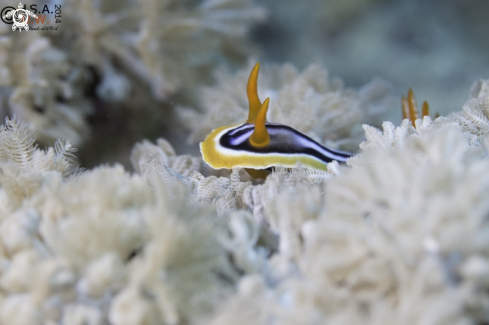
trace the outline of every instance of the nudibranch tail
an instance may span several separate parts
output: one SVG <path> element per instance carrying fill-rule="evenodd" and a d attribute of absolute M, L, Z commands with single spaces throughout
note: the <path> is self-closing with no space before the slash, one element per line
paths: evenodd
<path fill-rule="evenodd" d="M 249 139 L 250 143 L 253 147 L 264 147 L 270 143 L 270 137 L 265 124 L 266 122 L 266 115 L 268 110 L 269 102 L 269 98 L 267 98 L 261 107 L 255 120 L 255 125 L 254 130 L 252 134 Z"/>
<path fill-rule="evenodd" d="M 260 110 L 262 105 L 260 100 L 258 96 L 257 87 L 257 83 L 260 65 L 259 61 L 254 67 L 250 75 L 248 80 L 247 91 L 247 95 L 249 103 L 249 113 L 247 123 L 254 123 L 257 115 Z"/>

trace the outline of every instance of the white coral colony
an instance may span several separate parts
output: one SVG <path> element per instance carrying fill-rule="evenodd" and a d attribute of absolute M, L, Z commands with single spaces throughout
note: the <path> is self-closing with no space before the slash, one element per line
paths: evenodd
<path fill-rule="evenodd" d="M 248 81 L 247 92 L 249 104 L 249 113 L 247 122 L 229 126 L 223 126 L 212 131 L 200 145 L 202 155 L 205 162 L 215 169 L 240 167 L 245 168 L 250 175 L 256 178 L 262 178 L 266 176 L 266 168 L 281 166 L 292 168 L 299 162 L 305 167 L 310 169 L 327 171 L 327 164 L 333 161 L 345 162 L 352 154 L 327 148 L 318 143 L 302 133 L 288 126 L 280 124 L 267 122 L 266 117 L 269 104 L 268 98 L 262 103 L 258 97 L 257 88 L 257 83 L 259 68 L 259 63 L 257 63 L 251 73 Z"/>

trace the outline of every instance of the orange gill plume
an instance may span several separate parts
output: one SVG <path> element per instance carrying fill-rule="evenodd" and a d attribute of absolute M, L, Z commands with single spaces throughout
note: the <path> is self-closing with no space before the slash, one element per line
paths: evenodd
<path fill-rule="evenodd" d="M 430 114 L 429 110 L 429 106 L 427 101 L 423 102 L 421 110 L 421 117 L 419 114 L 418 108 L 414 94 L 411 88 L 408 91 L 408 97 L 402 96 L 401 100 L 402 110 L 402 115 L 403 119 L 409 119 L 415 128 L 415 120 L 420 118 L 422 119 Z M 435 118 L 439 116 L 439 114 L 435 114 Z"/>

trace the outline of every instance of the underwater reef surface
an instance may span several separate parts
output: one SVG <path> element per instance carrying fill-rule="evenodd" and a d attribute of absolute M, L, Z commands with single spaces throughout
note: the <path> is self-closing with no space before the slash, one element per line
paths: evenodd
<path fill-rule="evenodd" d="M 60 324 L 121 325 L 145 324 L 489 324 L 489 159 L 489 83 L 487 79 L 486 3 L 445 1 L 442 6 L 437 1 L 257 1 L 245 0 L 117 1 L 63 0 L 59 30 L 12 32 L 11 25 L 0 22 L 0 116 L 6 121 L 0 128 L 0 325 Z M 244 169 L 214 170 L 204 162 L 196 146 L 215 128 L 245 122 L 248 110 L 247 78 L 256 61 L 262 61 L 257 93 L 270 101 L 267 120 L 293 127 L 324 146 L 356 153 L 344 166 L 332 161 L 326 171 L 310 170 L 299 164 L 294 168 L 276 167 L 265 180 L 253 180 Z M 400 119 L 401 97 L 409 87 L 438 114 Z M 18 4 L 2 0 L 2 7 Z"/>
<path fill-rule="evenodd" d="M 471 88 L 470 97 L 461 111 L 433 120 L 428 116 L 415 120 L 414 127 L 407 118 L 398 126 L 384 121 L 382 130 L 364 124 L 366 140 L 360 144 L 362 151 L 344 166 L 330 162 L 327 172 L 308 170 L 299 165 L 293 169 L 278 168 L 262 182 L 253 181 L 238 167 L 227 176 L 213 176 L 199 156 L 177 155 L 167 140 L 160 139 L 154 144 L 146 140 L 134 145 L 130 159 L 136 172 L 130 173 L 119 165 L 83 170 L 73 165 L 75 150 L 69 142 L 59 141 L 44 150 L 37 147 L 30 129 L 15 119 L 7 119 L 0 131 L 0 324 L 309 324 L 313 323 L 350 324 L 469 324 L 489 322 L 489 221 L 489 203 L 486 194 L 489 189 L 489 80 L 479 80 Z"/>
<path fill-rule="evenodd" d="M 12 32 L 12 19 L 0 22 L 0 117 L 16 115 L 36 134 L 37 143 L 52 145 L 58 138 L 69 139 L 80 148 L 88 142 L 83 156 L 91 167 L 110 160 L 114 161 L 119 149 L 129 151 L 133 143 L 145 137 L 156 138 L 154 129 L 168 129 L 172 124 L 170 117 L 174 98 L 179 92 L 190 93 L 208 80 L 210 72 L 219 65 L 237 66 L 245 62 L 249 55 L 257 52 L 256 47 L 249 41 L 248 32 L 251 26 L 265 19 L 266 10 L 251 0 L 181 0 L 177 1 L 131 0 L 118 1 L 63 0 L 55 3 L 62 18 L 53 31 L 33 30 L 37 27 L 54 25 L 54 4 L 25 4 L 38 18 L 30 18 L 31 31 Z M 136 136 L 129 139 L 113 136 L 122 128 L 130 128 Z M 3 0 L 1 9 L 12 4 Z"/>
<path fill-rule="evenodd" d="M 292 64 L 301 72 L 313 63 L 325 65 L 331 76 L 340 76 L 347 87 L 360 90 L 372 80 L 384 80 L 392 98 L 397 98 L 409 88 L 413 88 L 418 97 L 428 101 L 433 112 L 446 115 L 462 106 L 471 83 L 478 78 L 486 78 L 488 48 L 486 11 L 488 3 L 476 0 L 463 1 L 447 0 L 441 5 L 436 1 L 368 0 L 323 1 L 319 0 L 302 1 L 200 0 L 164 1 L 146 0 L 141 1 L 129 0 L 119 1 L 59 0 L 62 18 L 55 31 L 12 32 L 11 25 L 0 22 L 0 117 L 16 116 L 34 130 L 38 144 L 52 146 L 58 138 L 71 140 L 80 150 L 78 158 L 83 166 L 92 168 L 102 163 L 121 163 L 127 168 L 132 168 L 128 158 L 133 143 L 145 138 L 155 141 L 159 136 L 169 139 L 180 152 L 196 154 L 196 147 L 186 144 L 188 126 L 180 120 L 180 106 L 191 107 L 201 112 L 210 104 L 203 93 L 219 83 L 218 71 L 240 71 L 250 59 L 271 65 Z M 395 102 L 376 118 L 359 122 L 379 126 L 383 119 L 393 121 L 401 118 Z M 30 19 L 31 28 L 40 27 L 43 19 L 54 19 L 54 15 L 45 14 L 39 2 L 35 7 L 40 20 Z M 284 80 L 271 81 L 269 89 L 284 92 Z M 6 0 L 1 0 L 2 7 L 18 5 Z M 198 141 L 195 131 L 191 130 L 193 141 Z"/>

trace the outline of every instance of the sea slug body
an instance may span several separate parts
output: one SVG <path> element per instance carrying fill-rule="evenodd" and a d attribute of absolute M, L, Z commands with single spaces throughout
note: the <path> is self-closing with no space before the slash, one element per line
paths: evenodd
<path fill-rule="evenodd" d="M 200 145 L 202 156 L 205 162 L 215 169 L 241 167 L 246 169 L 250 175 L 256 178 L 264 177 L 266 170 L 272 167 L 279 166 L 290 168 L 296 167 L 298 161 L 306 168 L 327 171 L 327 163 L 334 161 L 344 162 L 354 154 L 330 149 L 323 146 L 302 133 L 288 126 L 280 124 L 267 122 L 266 119 L 269 103 L 268 97 L 263 103 L 258 99 L 257 86 L 259 63 L 257 63 L 249 76 L 247 91 L 249 103 L 249 114 L 246 122 L 235 125 L 220 127 L 212 131 Z"/>

